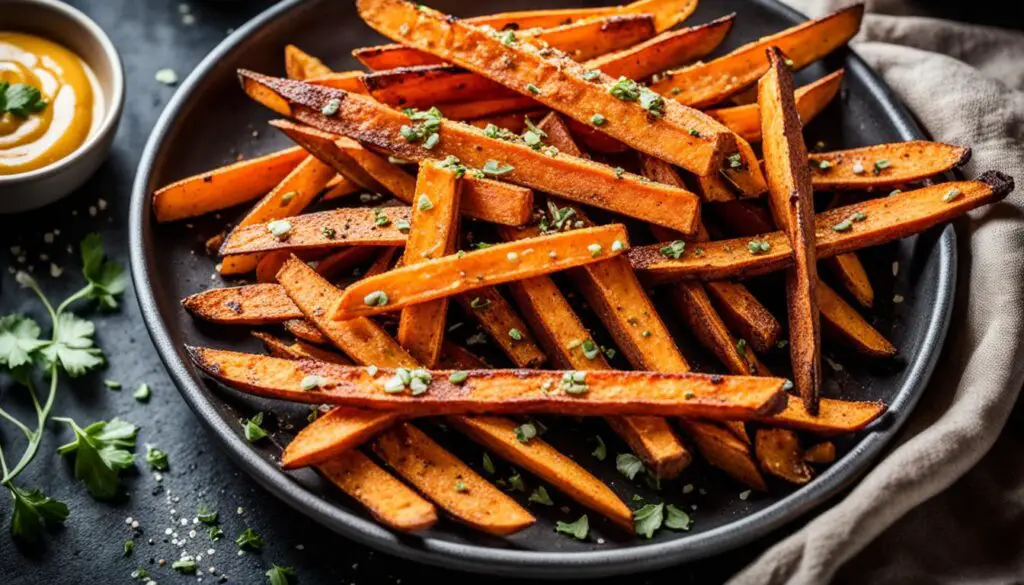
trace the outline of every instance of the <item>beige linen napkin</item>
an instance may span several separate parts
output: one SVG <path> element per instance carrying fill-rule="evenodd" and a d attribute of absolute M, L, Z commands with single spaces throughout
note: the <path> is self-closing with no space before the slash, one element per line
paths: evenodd
<path fill-rule="evenodd" d="M 1019 187 L 1004 203 L 977 211 L 956 224 L 959 252 L 958 283 L 953 317 L 943 354 L 924 397 L 889 451 L 847 496 L 770 549 L 733 579 L 735 584 L 848 582 L 853 583 L 1020 583 L 1024 575 L 1024 437 L 1018 424 L 1005 427 L 1024 380 L 1024 93 L 1024 33 L 906 15 L 913 8 L 907 0 L 868 1 L 869 12 L 853 47 L 902 98 L 933 139 L 972 146 L 974 156 L 964 172 L 969 178 L 993 168 L 1014 176 Z M 820 16 L 850 2 L 822 0 L 787 0 L 809 16 Z"/>

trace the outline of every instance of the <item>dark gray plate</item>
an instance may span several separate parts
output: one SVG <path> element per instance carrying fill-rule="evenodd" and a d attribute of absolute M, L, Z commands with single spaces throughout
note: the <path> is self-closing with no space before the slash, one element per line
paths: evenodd
<path fill-rule="evenodd" d="M 487 537 L 446 521 L 417 536 L 398 535 L 381 528 L 366 512 L 311 472 L 281 473 L 275 461 L 281 450 L 277 443 L 254 447 L 244 442 L 238 420 L 259 410 L 276 411 L 269 424 L 283 445 L 304 422 L 305 409 L 242 396 L 200 377 L 186 359 L 183 343 L 259 350 L 244 331 L 194 322 L 179 305 L 181 297 L 221 283 L 203 249 L 203 241 L 241 213 L 241 209 L 186 224 L 156 225 L 150 207 L 150 193 L 158 186 L 230 161 L 238 151 L 253 156 L 288 144 L 263 124 L 271 115 L 241 93 L 233 71 L 241 67 L 283 76 L 282 48 L 293 41 L 340 70 L 356 66 L 348 50 L 380 40 L 357 16 L 350 0 L 285 0 L 231 35 L 194 70 L 164 111 L 146 146 L 134 185 L 131 222 L 133 276 L 146 324 L 163 360 L 187 402 L 243 468 L 286 503 L 344 535 L 387 552 L 438 565 L 517 576 L 580 577 L 652 570 L 739 546 L 816 508 L 862 474 L 904 421 L 921 394 L 939 353 L 950 313 L 955 275 L 954 233 L 950 227 L 864 253 L 877 289 L 876 325 L 899 347 L 901 358 L 885 364 L 865 364 L 865 360 L 829 349 L 826 356 L 847 367 L 830 373 L 825 393 L 837 397 L 884 400 L 891 408 L 869 431 L 839 440 L 841 458 L 803 488 L 773 482 L 769 494 L 740 499 L 741 487 L 697 461 L 681 480 L 701 488 L 683 496 L 679 482 L 666 485 L 660 494 L 623 478 L 614 470 L 614 455 L 625 450 L 599 422 L 558 420 L 546 438 L 581 462 L 630 501 L 634 493 L 686 507 L 696 522 L 687 534 L 662 530 L 650 541 L 624 536 L 594 513 L 590 540 L 580 543 L 552 531 L 556 520 L 575 520 L 582 511 L 556 492 L 554 508 L 530 507 L 538 517 L 537 525 L 507 539 Z M 834 148 L 922 138 L 922 133 L 886 87 L 857 57 L 845 50 L 799 74 L 802 83 L 842 66 L 848 71 L 842 96 L 808 127 L 808 142 L 824 139 Z M 723 51 L 801 21 L 803 16 L 771 0 L 717 0 L 704 3 L 690 22 L 699 23 L 735 11 L 740 15 Z M 539 7 L 542 2 L 509 0 L 477 5 L 451 0 L 437 3 L 437 8 L 459 15 Z M 432 434 L 479 469 L 480 449 L 437 428 Z M 609 443 L 609 459 L 600 463 L 590 455 L 597 432 Z M 898 279 L 889 270 L 893 259 L 901 262 Z M 500 464 L 498 473 L 506 478 L 512 470 Z M 893 305 L 893 294 L 904 296 L 907 301 Z M 760 288 L 778 288 L 770 278 Z M 538 485 L 536 478 L 526 477 L 527 485 Z M 683 331 L 679 342 L 689 345 Z"/>

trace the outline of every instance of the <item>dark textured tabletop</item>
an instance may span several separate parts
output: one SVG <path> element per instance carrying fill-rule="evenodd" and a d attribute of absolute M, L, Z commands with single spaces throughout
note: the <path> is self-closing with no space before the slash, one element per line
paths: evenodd
<path fill-rule="evenodd" d="M 141 426 L 138 454 L 151 442 L 169 453 L 171 469 L 158 480 L 142 460 L 126 476 L 127 495 L 111 503 L 96 502 L 74 478 L 70 462 L 56 455 L 55 448 L 71 438 L 66 425 L 50 422 L 39 455 L 18 481 L 68 503 L 72 513 L 63 527 L 48 532 L 41 547 L 21 547 L 7 533 L 11 512 L 10 501 L 0 502 L 0 584 L 130 583 L 132 570 L 143 566 L 157 583 L 217 583 L 223 574 L 229 583 L 266 583 L 265 571 L 273 564 L 295 567 L 301 583 L 420 583 L 439 579 L 452 584 L 478 582 L 480 577 L 425 567 L 379 553 L 335 535 L 271 496 L 238 469 L 196 419 L 169 380 L 145 330 L 130 286 L 118 312 L 94 315 L 98 341 L 110 360 L 106 370 L 61 385 L 53 413 L 87 423 L 119 416 Z M 127 221 L 131 181 L 148 133 L 175 89 L 154 81 L 156 70 L 171 67 L 183 78 L 230 31 L 271 4 L 263 0 L 178 3 L 170 0 L 75 0 L 70 3 L 84 10 L 106 30 L 122 54 L 127 78 L 127 103 L 112 154 L 95 177 L 68 199 L 39 211 L 14 217 L 0 215 L 0 315 L 24 311 L 43 321 L 40 306 L 31 293 L 19 289 L 7 267 L 32 268 L 50 298 L 62 298 L 83 285 L 76 245 L 86 233 L 100 232 L 112 257 L 127 265 Z M 722 557 L 630 580 L 654 583 L 705 583 L 722 581 L 780 537 L 775 534 L 754 545 Z M 192 525 L 199 504 L 218 509 L 226 538 L 211 544 L 201 526 Z M 0 376 L 0 403 L 28 420 L 33 408 L 8 379 Z M 262 553 L 238 555 L 233 539 L 250 526 L 267 540 Z M 180 556 L 180 546 L 203 557 L 198 563 L 203 576 L 181 576 L 168 565 Z M 134 401 L 131 390 L 145 381 L 154 391 L 148 405 Z M 22 445 L 7 427 L 0 431 L 0 441 L 17 456 Z M 120 381 L 125 389 L 113 392 L 103 385 L 105 378 Z M 137 545 L 133 553 L 125 557 L 122 543 L 132 537 Z M 64 269 L 60 278 L 50 277 L 50 262 Z M 58 234 L 47 244 L 44 234 Z"/>

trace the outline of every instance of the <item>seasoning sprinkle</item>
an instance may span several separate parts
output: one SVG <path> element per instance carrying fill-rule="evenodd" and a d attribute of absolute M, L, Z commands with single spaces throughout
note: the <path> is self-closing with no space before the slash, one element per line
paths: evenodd
<path fill-rule="evenodd" d="M 508 332 L 509 337 L 515 341 L 521 341 L 524 337 L 522 332 L 516 328 L 511 328 Z"/>
<path fill-rule="evenodd" d="M 756 255 L 767 253 L 772 248 L 769 242 L 765 240 L 752 240 L 748 242 L 748 250 L 751 254 Z"/>
<path fill-rule="evenodd" d="M 323 115 L 328 116 L 333 116 L 337 114 L 339 110 L 341 104 L 340 100 L 336 98 L 332 98 L 324 105 L 321 111 Z"/>
<path fill-rule="evenodd" d="M 667 258 L 678 259 L 682 256 L 685 251 L 685 242 L 682 240 L 675 240 L 659 249 L 660 253 Z"/>

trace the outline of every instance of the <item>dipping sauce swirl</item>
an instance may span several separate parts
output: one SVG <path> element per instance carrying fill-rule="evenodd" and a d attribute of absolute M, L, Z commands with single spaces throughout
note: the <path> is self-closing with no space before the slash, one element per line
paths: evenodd
<path fill-rule="evenodd" d="M 95 76 L 82 59 L 66 48 L 49 40 L 28 34 L 0 31 L 0 175 L 18 174 L 42 168 L 67 156 L 81 146 L 95 129 L 101 117 L 101 94 Z M 40 94 L 34 99 L 36 89 Z"/>

